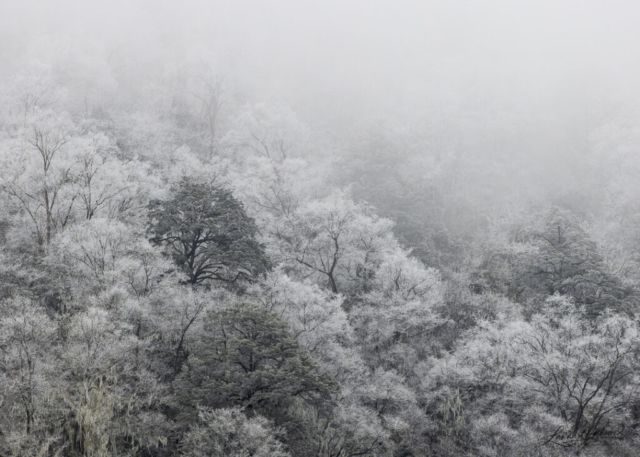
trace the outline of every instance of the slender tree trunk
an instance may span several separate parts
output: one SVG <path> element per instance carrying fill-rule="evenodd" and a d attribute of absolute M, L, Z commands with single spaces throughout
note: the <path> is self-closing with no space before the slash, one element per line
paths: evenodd
<path fill-rule="evenodd" d="M 50 244 L 51 236 L 51 222 L 52 218 L 51 214 L 51 210 L 49 202 L 49 194 L 47 189 L 45 187 L 44 195 L 45 199 L 46 219 L 46 244 L 48 245 Z"/>

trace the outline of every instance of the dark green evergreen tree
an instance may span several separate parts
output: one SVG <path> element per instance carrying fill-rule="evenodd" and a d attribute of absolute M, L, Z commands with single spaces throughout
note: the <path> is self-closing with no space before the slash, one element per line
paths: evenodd
<path fill-rule="evenodd" d="M 609 271 L 599 251 L 597 244 L 591 240 L 576 218 L 571 213 L 554 208 L 546 214 L 542 226 L 531 233 L 531 240 L 537 249 L 531 255 L 523 278 L 535 290 L 552 295 L 557 293 L 572 297 L 578 305 L 585 305 L 589 314 L 596 315 L 607 309 L 630 311 L 634 304 L 636 297 L 635 291 L 625 287 L 620 279 Z"/>
<path fill-rule="evenodd" d="M 274 314 L 259 306 L 241 303 L 228 308 L 209 313 L 204 321 L 205 333 L 194 345 L 177 383 L 181 399 L 186 405 L 217 407 L 239 406 L 273 417 L 279 422 L 289 405 L 297 398 L 307 404 L 322 407 L 340 387 L 331 377 L 322 373 L 307 351 L 290 335 L 288 326 Z"/>
<path fill-rule="evenodd" d="M 167 200 L 152 200 L 149 205 L 149 232 L 152 236 L 151 241 L 157 244 L 165 246 L 167 253 L 188 276 L 188 282 L 193 285 L 213 280 L 234 284 L 240 280 L 252 280 L 270 269 L 270 263 L 264 252 L 264 247 L 256 240 L 257 230 L 254 220 L 245 213 L 242 203 L 235 198 L 229 190 L 212 185 L 200 183 L 191 183 L 184 179 L 172 191 L 171 197 Z"/>

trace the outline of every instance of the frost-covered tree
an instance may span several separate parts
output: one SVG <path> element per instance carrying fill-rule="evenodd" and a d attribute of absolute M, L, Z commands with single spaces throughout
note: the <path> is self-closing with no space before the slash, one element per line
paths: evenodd
<path fill-rule="evenodd" d="M 309 129 L 298 118 L 295 112 L 285 105 L 271 105 L 263 103 L 250 106 L 245 106 L 233 121 L 234 128 L 228 132 L 222 140 L 224 145 L 231 149 L 237 154 L 242 153 L 265 158 L 277 162 L 282 162 L 289 158 L 302 156 L 300 148 L 308 147 Z"/>
<path fill-rule="evenodd" d="M 243 457 L 247 456 L 264 457 L 290 457 L 285 447 L 278 439 L 279 431 L 265 418 L 259 415 L 248 418 L 241 408 L 236 406 L 232 408 L 222 408 L 218 409 L 202 408 L 199 412 L 199 424 L 186 434 L 182 446 L 182 454 L 186 457 Z"/>
<path fill-rule="evenodd" d="M 82 151 L 78 158 L 77 187 L 78 205 L 81 210 L 81 216 L 87 219 L 95 217 L 107 217 L 134 220 L 144 211 L 147 203 L 152 195 L 156 194 L 159 186 L 158 179 L 150 173 L 147 164 L 135 159 L 126 159 L 119 158 L 119 151 L 108 137 L 101 133 L 90 133 L 83 137 Z"/>
<path fill-rule="evenodd" d="M 58 270 L 67 282 L 74 282 L 77 292 L 90 294 L 104 292 L 112 288 L 124 289 L 130 295 L 145 296 L 158 286 L 161 276 L 171 269 L 170 263 L 163 258 L 159 249 L 154 247 L 131 227 L 119 221 L 105 218 L 93 218 L 76 224 L 55 237 L 52 242 L 49 254 L 49 262 L 52 272 Z"/>
<path fill-rule="evenodd" d="M 39 244 L 49 244 L 56 229 L 63 227 L 68 223 L 73 214 L 76 192 L 74 184 L 77 178 L 78 153 L 77 128 L 67 114 L 36 108 L 26 116 L 25 120 L 17 125 L 11 141 L 5 144 L 1 160 L 2 173 L 0 179 L 2 189 L 7 196 L 13 199 L 29 221 Z"/>
<path fill-rule="evenodd" d="M 428 377 L 427 385 L 432 383 L 440 387 L 429 394 L 443 402 L 454 393 L 461 396 L 459 418 L 465 418 L 477 447 L 489 446 L 492 441 L 496 451 L 515 456 L 524 449 L 535 452 L 547 445 L 579 449 L 590 444 L 622 439 L 632 432 L 630 427 L 635 421 L 633 412 L 640 392 L 636 389 L 638 370 L 637 324 L 628 317 L 606 313 L 594 321 L 565 297 L 556 296 L 549 299 L 544 308 L 527 322 L 522 320 L 483 322 L 452 355 L 435 362 Z M 489 435 L 501 437 L 496 441 L 487 439 Z"/>
<path fill-rule="evenodd" d="M 296 272 L 300 277 L 310 277 L 325 285 L 334 293 L 352 294 L 369 288 L 375 264 L 386 251 L 396 246 L 391 231 L 392 222 L 367 213 L 365 208 L 356 204 L 342 193 L 336 193 L 326 198 L 310 201 L 286 218 L 282 218 L 274 236 L 278 239 L 281 258 L 289 269 Z"/>
<path fill-rule="evenodd" d="M 23 297 L 0 301 L 0 371 L 1 407 L 4 412 L 0 417 L 0 451 L 7 455 L 35 455 L 40 452 L 49 452 L 50 446 L 61 438 L 58 430 L 50 429 L 51 422 L 55 420 L 56 406 L 49 401 L 63 383 L 58 374 L 58 367 L 48 351 L 58 343 L 55 324 L 42 307 Z"/>

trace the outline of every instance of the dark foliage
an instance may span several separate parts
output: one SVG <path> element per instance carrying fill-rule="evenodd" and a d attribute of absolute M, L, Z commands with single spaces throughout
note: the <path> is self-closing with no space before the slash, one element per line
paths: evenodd
<path fill-rule="evenodd" d="M 270 263 L 265 254 L 263 246 L 256 240 L 257 228 L 253 219 L 247 216 L 241 203 L 228 190 L 208 184 L 191 183 L 184 179 L 172 192 L 171 198 L 167 200 L 153 200 L 149 205 L 150 224 L 148 229 L 154 243 L 165 245 L 168 254 L 187 275 L 189 284 L 197 284 L 212 280 L 234 284 L 240 280 L 252 280 L 270 269 Z"/>

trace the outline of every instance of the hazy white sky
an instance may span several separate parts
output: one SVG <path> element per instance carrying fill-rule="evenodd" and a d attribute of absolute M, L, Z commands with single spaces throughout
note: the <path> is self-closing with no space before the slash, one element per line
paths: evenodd
<path fill-rule="evenodd" d="M 70 36 L 77 40 L 96 40 L 110 49 L 134 49 L 150 55 L 192 52 L 207 48 L 221 50 L 249 78 L 278 93 L 296 94 L 299 99 L 319 100 L 327 93 L 350 102 L 378 104 L 443 94 L 473 94 L 506 99 L 528 98 L 568 90 L 606 92 L 607 96 L 636 95 L 640 72 L 640 2 L 619 0 L 535 0 L 387 0 L 223 0 L 110 0 L 1 0 L 0 5 L 0 56 L 6 65 L 39 37 Z"/>

